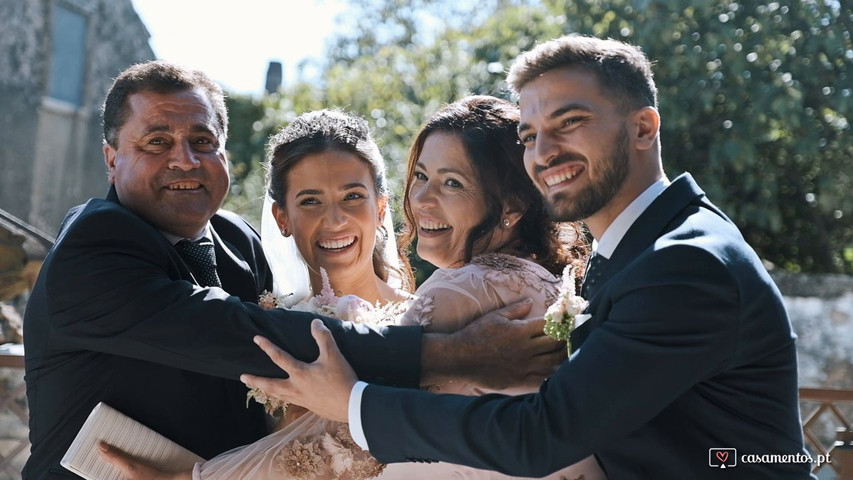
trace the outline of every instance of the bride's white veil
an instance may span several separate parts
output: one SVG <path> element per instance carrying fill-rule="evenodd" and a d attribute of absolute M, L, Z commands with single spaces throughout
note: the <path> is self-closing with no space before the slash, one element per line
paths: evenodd
<path fill-rule="evenodd" d="M 273 200 L 265 194 L 261 224 L 261 235 L 263 250 L 273 275 L 273 294 L 278 298 L 283 300 L 284 306 L 290 307 L 312 295 L 308 266 L 298 249 L 292 235 L 287 237 L 282 234 L 272 213 Z M 383 223 L 388 236 L 383 253 L 384 258 L 389 266 L 394 267 L 389 271 L 388 284 L 396 288 L 401 288 L 403 281 L 398 271 L 402 266 L 398 255 L 396 237 L 391 213 L 387 209 Z"/>
<path fill-rule="evenodd" d="M 278 298 L 283 298 L 284 305 L 289 307 L 308 297 L 311 293 L 310 281 L 307 264 L 299 252 L 293 236 L 285 237 L 280 231 L 272 211 L 273 200 L 266 194 L 262 212 L 261 229 L 261 235 L 263 250 L 273 275 L 273 294 Z"/>
<path fill-rule="evenodd" d="M 391 268 L 389 269 L 387 283 L 394 288 L 402 288 L 404 282 L 401 271 L 403 267 L 399 255 L 398 248 L 391 210 L 391 201 L 389 197 L 383 224 L 387 237 L 383 254 L 387 263 Z"/>

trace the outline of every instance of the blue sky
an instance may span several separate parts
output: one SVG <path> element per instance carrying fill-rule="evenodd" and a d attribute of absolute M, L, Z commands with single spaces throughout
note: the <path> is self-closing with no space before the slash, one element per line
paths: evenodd
<path fill-rule="evenodd" d="M 274 60 L 283 62 L 285 82 L 295 77 L 297 64 L 304 59 L 319 58 L 324 51 L 325 43 L 337 29 L 335 20 L 346 8 L 345 0 L 250 0 L 230 1 L 192 0 L 132 0 L 135 9 L 148 29 L 151 36 L 149 41 L 157 57 L 202 70 L 231 92 L 257 96 L 263 92 L 268 62 Z"/>

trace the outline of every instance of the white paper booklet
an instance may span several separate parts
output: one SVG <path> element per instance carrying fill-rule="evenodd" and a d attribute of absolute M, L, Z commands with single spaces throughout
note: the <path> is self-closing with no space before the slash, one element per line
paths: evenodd
<path fill-rule="evenodd" d="M 202 458 L 156 432 L 101 402 L 92 411 L 61 461 L 63 467 L 88 480 L 121 480 L 120 470 L 103 460 L 99 452 L 97 441 L 102 440 L 162 470 L 169 472 L 190 471 L 196 462 L 205 462 Z"/>

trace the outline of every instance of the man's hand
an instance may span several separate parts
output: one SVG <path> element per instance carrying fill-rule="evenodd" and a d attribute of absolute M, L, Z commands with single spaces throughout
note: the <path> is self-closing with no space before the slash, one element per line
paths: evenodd
<path fill-rule="evenodd" d="M 108 462 L 121 470 L 123 480 L 192 480 L 192 475 L 191 471 L 185 472 L 169 473 L 149 466 L 135 459 L 127 453 L 116 447 L 110 445 L 100 440 L 98 446 L 100 455 Z"/>
<path fill-rule="evenodd" d="M 348 408 L 350 392 L 357 379 L 355 373 L 341 354 L 331 333 L 320 320 L 314 319 L 311 325 L 311 332 L 319 347 L 319 356 L 315 362 L 309 364 L 297 360 L 264 337 L 256 336 L 255 341 L 274 363 L 288 373 L 289 379 L 276 379 L 243 374 L 239 379 L 248 386 L 259 388 L 267 394 L 296 405 L 303 406 L 323 417 L 333 420 L 344 422 L 348 422 Z"/>
<path fill-rule="evenodd" d="M 422 355 L 423 371 L 421 383 L 425 385 L 442 383 L 454 379 L 462 379 L 486 388 L 499 390 L 512 386 L 535 389 L 567 359 L 566 343 L 554 341 L 543 333 L 544 319 L 519 320 L 529 313 L 532 303 L 529 299 L 488 313 L 451 335 L 425 335 Z"/>

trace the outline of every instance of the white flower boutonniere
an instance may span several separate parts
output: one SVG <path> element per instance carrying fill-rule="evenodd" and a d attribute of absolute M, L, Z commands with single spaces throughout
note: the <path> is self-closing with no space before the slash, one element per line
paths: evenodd
<path fill-rule="evenodd" d="M 567 341 L 567 348 L 571 353 L 570 333 L 578 326 L 589 319 L 591 315 L 582 313 L 589 304 L 585 299 L 575 294 L 575 274 L 576 270 L 574 266 L 568 265 L 563 271 L 563 281 L 556 302 L 549 307 L 544 316 L 545 322 L 544 333 L 555 340 Z"/>

